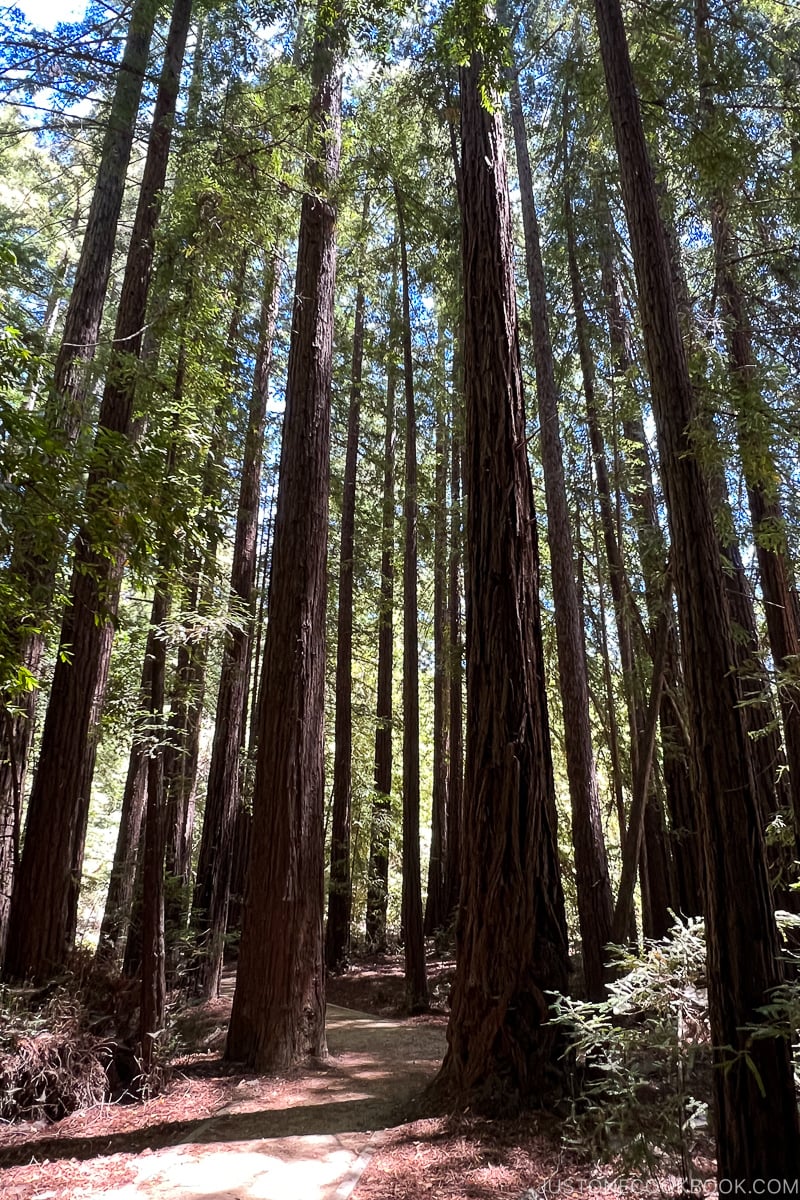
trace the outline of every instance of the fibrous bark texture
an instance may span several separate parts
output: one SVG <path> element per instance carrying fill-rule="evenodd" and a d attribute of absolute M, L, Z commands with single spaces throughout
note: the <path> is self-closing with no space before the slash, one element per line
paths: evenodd
<path fill-rule="evenodd" d="M 310 157 L 299 229 L 295 300 L 286 392 L 286 405 L 265 645 L 250 862 L 237 980 L 226 1049 L 227 1058 L 247 1062 L 260 1071 L 282 1070 L 310 1056 L 325 1056 L 323 945 L 324 869 L 324 771 L 323 750 L 326 570 L 330 436 L 330 395 L 336 253 L 334 204 L 330 192 L 339 172 L 341 84 L 329 11 L 319 8 L 312 81 Z"/>
<path fill-rule="evenodd" d="M 708 487 L 691 440 L 695 403 L 680 327 L 669 254 L 633 76 L 619 0 L 596 0 L 596 16 L 635 268 L 664 486 L 672 539 L 672 559 L 681 628 L 695 783 L 704 856 L 710 1022 L 717 1066 L 714 1083 L 719 1179 L 741 1181 L 746 1189 L 757 1179 L 795 1179 L 800 1173 L 800 1134 L 789 1047 L 783 1038 L 752 1038 L 745 1026 L 764 1023 L 758 1011 L 782 977 L 750 749 L 739 706 L 741 698 L 739 682 L 729 668 L 733 659 L 730 617 Z"/>
<path fill-rule="evenodd" d="M 557 852 L 556 814 L 546 704 L 538 589 L 538 556 L 532 488 L 527 457 L 505 151 L 501 119 L 482 106 L 478 88 L 480 62 L 476 59 L 461 73 L 464 267 L 467 526 L 467 738 L 463 836 L 461 905 L 457 922 L 457 971 L 452 995 L 447 1054 L 436 1086 L 456 1104 L 479 1103 L 493 1110 L 544 1096 L 558 1071 L 556 1037 L 548 1022 L 547 990 L 566 987 L 568 967 L 565 915 Z"/>

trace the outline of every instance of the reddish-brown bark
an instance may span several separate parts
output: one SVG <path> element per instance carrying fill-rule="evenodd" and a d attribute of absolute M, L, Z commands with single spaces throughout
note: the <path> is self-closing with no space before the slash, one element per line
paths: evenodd
<path fill-rule="evenodd" d="M 764 1022 L 758 1011 L 782 978 L 755 783 L 746 729 L 740 716 L 741 691 L 730 666 L 733 659 L 731 623 L 707 483 L 690 437 L 697 409 L 680 328 L 670 260 L 634 79 L 619 0 L 596 0 L 595 10 L 636 275 L 664 487 L 672 536 L 672 561 L 681 626 L 695 784 L 704 857 L 710 1024 L 717 1065 L 714 1080 L 719 1179 L 740 1181 L 746 1189 L 755 1179 L 796 1179 L 800 1174 L 800 1132 L 789 1048 L 784 1038 L 753 1039 L 745 1027 Z"/>
<path fill-rule="evenodd" d="M 224 646 L 203 823 L 192 908 L 192 922 L 200 947 L 197 990 L 208 997 L 217 995 L 222 966 L 232 863 L 233 839 L 240 794 L 241 754 L 244 743 L 249 678 L 250 610 L 255 583 L 261 475 L 273 343 L 280 292 L 280 272 L 276 257 L 268 265 L 262 303 L 259 339 L 243 453 L 230 584 L 231 598 L 237 609 L 229 624 Z"/>
<path fill-rule="evenodd" d="M 392 776 L 392 709 L 393 645 L 395 485 L 395 414 L 397 371 L 394 357 L 395 343 L 391 337 L 389 362 L 387 368 L 381 544 L 381 579 L 378 615 L 378 669 L 376 711 L 374 785 L 371 822 L 366 919 L 366 941 L 371 950 L 379 952 L 386 950 L 386 923 L 388 895 Z M 390 330 L 394 332 L 397 285 L 395 272 L 392 292 Z"/>
<path fill-rule="evenodd" d="M 565 483 L 560 427 L 559 404 L 547 310 L 547 299 L 530 160 L 518 77 L 514 71 L 511 78 L 510 109 L 522 205 L 526 270 L 529 290 L 547 520 L 557 642 L 559 686 L 563 712 L 565 753 L 572 814 L 572 834 L 584 975 L 588 996 L 599 999 L 604 993 L 605 949 L 611 933 L 612 900 L 591 737 L 588 680 L 582 607 L 576 579 L 572 532 Z"/>
<path fill-rule="evenodd" d="M 463 205 L 462 221 L 465 300 L 465 367 L 467 522 L 467 756 L 465 781 L 461 902 L 457 923 L 457 973 L 452 993 L 447 1054 L 436 1086 L 452 1103 L 482 1103 L 496 1112 L 504 1105 L 543 1096 L 552 1084 L 558 1054 L 555 1033 L 549 1028 L 547 990 L 565 988 L 568 968 L 566 926 L 557 850 L 556 814 L 546 705 L 538 589 L 538 558 L 532 488 L 527 457 L 505 149 L 501 118 L 482 106 L 478 86 L 481 63 L 475 58 L 461 73 Z"/>
<path fill-rule="evenodd" d="M 342 506 L 338 596 L 335 701 L 335 734 L 329 887 L 325 947 L 325 961 L 328 971 L 339 971 L 347 964 L 349 957 L 352 901 L 351 854 L 352 760 L 353 725 L 352 720 L 353 599 L 356 493 L 364 339 L 365 299 L 363 285 L 359 282 L 356 293 L 349 406 Z M 368 219 L 369 194 L 364 197 L 362 236 Z"/>
<path fill-rule="evenodd" d="M 228 1059 L 245 1061 L 262 1071 L 282 1070 L 309 1056 L 325 1057 L 323 938 L 324 876 L 324 668 L 331 383 L 336 252 L 334 203 L 331 192 L 338 175 L 341 135 L 341 84 L 336 41 L 341 31 L 330 26 L 331 11 L 319 7 L 313 64 L 309 157 L 299 230 L 295 298 L 286 392 L 286 404 L 263 672 L 249 872 L 237 978 L 226 1051 Z"/>
<path fill-rule="evenodd" d="M 402 193 L 395 186 L 395 194 L 401 269 L 402 314 L 401 337 L 403 347 L 405 410 L 404 482 L 403 629 L 403 814 L 401 929 L 404 947 L 407 1002 L 410 1012 L 422 1011 L 428 1004 L 423 925 L 419 832 L 420 795 L 419 658 L 417 585 L 418 571 L 417 524 L 418 520 L 416 407 L 414 391 L 409 272 Z"/>
<path fill-rule="evenodd" d="M 161 192 L 165 181 L 181 69 L 191 14 L 191 0 L 175 0 L 155 105 L 150 138 L 117 315 L 113 352 L 101 403 L 94 457 L 87 482 L 84 525 L 77 538 L 69 602 L 64 618 L 36 777 L 29 802 L 25 845 L 11 907 L 6 969 L 11 977 L 43 977 L 62 964 L 74 932 L 77 897 L 76 865 L 81 861 L 89 798 L 85 772 L 93 706 L 106 670 L 126 552 L 119 535 L 119 504 L 115 490 L 124 470 L 124 447 L 133 433 L 132 416 L 136 377 L 135 364 L 142 342 Z"/>

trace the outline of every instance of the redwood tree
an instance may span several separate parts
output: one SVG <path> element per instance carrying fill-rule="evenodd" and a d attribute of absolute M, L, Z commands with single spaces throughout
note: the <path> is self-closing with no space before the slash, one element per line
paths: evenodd
<path fill-rule="evenodd" d="M 250 665 L 250 610 L 255 583 L 261 475 L 273 343 L 280 292 L 280 272 L 277 256 L 271 256 L 266 269 L 260 319 L 259 338 L 243 453 L 230 583 L 231 601 L 237 607 L 230 617 L 224 646 L 203 823 L 192 908 L 192 923 L 199 940 L 200 953 L 197 990 L 208 997 L 216 996 L 221 974 L 231 877 L 234 833 L 240 796 L 241 756 L 245 733 Z"/>
<path fill-rule="evenodd" d="M 782 977 L 750 749 L 740 708 L 741 684 L 729 667 L 734 660 L 731 623 L 707 482 L 691 440 L 696 404 L 681 334 L 670 257 L 642 121 L 619 0 L 596 0 L 595 9 L 637 283 L 660 458 L 672 540 L 672 562 L 678 602 L 701 839 L 703 844 L 710 1023 L 715 1058 L 714 1085 L 719 1180 L 739 1180 L 746 1189 L 757 1179 L 795 1180 L 800 1174 L 800 1132 L 789 1047 L 782 1037 L 753 1038 L 746 1028 L 764 1023 L 758 1011 Z"/>
<path fill-rule="evenodd" d="M 89 799 L 89 781 L 86 777 L 87 747 L 96 695 L 104 689 L 126 547 L 120 543 L 119 484 L 124 474 L 124 446 L 133 433 L 132 419 L 137 377 L 135 366 L 142 342 L 161 193 L 165 181 L 182 63 L 191 16 L 191 0 L 175 0 L 157 93 L 148 148 L 117 315 L 112 356 L 103 393 L 94 452 L 87 483 L 84 519 L 77 541 L 69 601 L 62 624 L 60 646 L 43 733 L 39 763 L 29 803 L 25 844 L 11 906 L 6 970 L 10 977 L 45 976 L 64 962 L 74 930 L 78 894 L 76 870 L 81 861 Z"/>
<path fill-rule="evenodd" d="M 350 866 L 352 790 L 352 696 L 353 596 L 356 493 L 364 337 L 365 299 L 363 285 L 360 279 L 356 292 L 345 466 L 343 484 L 339 573 L 335 699 L 335 734 L 330 872 L 325 948 L 326 967 L 331 971 L 341 970 L 349 960 L 352 899 L 352 883 Z M 368 192 L 364 200 L 362 236 L 366 233 L 369 199 Z"/>
<path fill-rule="evenodd" d="M 393 645 L 395 486 L 395 413 L 397 374 L 394 339 L 391 335 L 396 324 L 395 313 L 397 286 L 395 269 L 391 297 L 389 359 L 387 367 L 383 494 L 382 502 L 380 595 L 378 605 L 378 665 L 376 713 L 374 785 L 371 820 L 366 917 L 366 942 L 373 951 L 382 952 L 386 950 L 386 924 L 388 901 L 390 832 L 392 779 Z"/>
<path fill-rule="evenodd" d="M 405 964 L 406 1000 L 410 1012 L 422 1011 L 428 1003 L 424 940 L 419 835 L 420 784 L 419 699 L 419 660 L 417 590 L 418 555 L 417 544 L 418 501 L 417 492 L 417 436 L 413 370 L 410 287 L 403 198 L 399 188 L 395 187 L 402 288 L 402 331 L 405 408 L 404 498 L 403 613 L 403 832 L 401 922 Z"/>
<path fill-rule="evenodd" d="M 58 456 L 71 454 L 84 422 L 88 385 L 87 368 L 94 356 L 107 292 L 127 170 L 158 4 L 153 0 L 136 0 L 131 12 L 128 32 L 109 111 L 92 199 L 45 412 L 46 421 L 55 443 L 54 475 L 58 476 Z M 0 730 L 0 964 L 4 956 L 21 810 L 36 707 L 36 690 L 29 690 L 12 698 L 14 711 L 6 710 Z M 53 520 L 16 531 L 10 570 L 27 593 L 36 623 L 48 618 L 58 567 L 68 537 Z M 0 632 L 10 651 L 34 677 L 39 674 L 45 641 L 44 631 L 30 632 L 24 627 L 7 629 L 0 615 Z M 42 545 L 43 527 L 48 541 Z"/>
<path fill-rule="evenodd" d="M 481 61 L 476 55 L 461 72 L 462 212 L 465 307 L 465 366 L 467 525 L 467 718 L 461 902 L 457 924 L 457 969 L 452 995 L 447 1054 L 436 1086 L 458 1104 L 482 1103 L 495 1112 L 503 1105 L 542 1096 L 548 1090 L 557 1061 L 556 1037 L 548 1022 L 548 989 L 565 989 L 568 971 L 567 934 L 557 849 L 556 811 L 547 714 L 538 589 L 538 553 L 533 497 L 527 454 L 513 263 L 513 247 L 504 138 L 500 116 L 483 106 L 479 89 Z"/>
<path fill-rule="evenodd" d="M 264 1071 L 284 1070 L 308 1056 L 325 1057 L 323 941 L 324 871 L 324 710 L 326 563 L 330 442 L 330 400 L 336 255 L 334 187 L 338 174 L 341 138 L 340 15 L 323 4 L 318 10 L 313 58 L 308 159 L 299 231 L 294 309 L 288 367 L 282 452 L 270 581 L 269 618 L 265 641 L 249 870 L 237 978 L 225 1056 Z"/>
<path fill-rule="evenodd" d="M 529 292 L 538 407 L 556 631 L 559 689 L 563 708 L 565 755 L 570 794 L 578 908 L 585 981 L 588 995 L 595 999 L 604 995 L 604 949 L 611 937 L 612 901 L 591 735 L 588 679 L 582 607 L 575 570 L 572 533 L 563 464 L 558 395 L 547 308 L 547 300 L 530 160 L 518 76 L 513 70 L 510 85 L 510 110 L 522 204 L 526 270 Z"/>

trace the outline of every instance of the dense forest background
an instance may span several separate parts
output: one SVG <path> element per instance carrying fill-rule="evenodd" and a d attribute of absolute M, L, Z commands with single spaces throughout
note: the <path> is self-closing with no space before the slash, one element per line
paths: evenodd
<path fill-rule="evenodd" d="M 140 980 L 137 1058 L 144 1076 L 154 1069 L 169 990 L 215 996 L 226 955 L 239 961 L 227 1054 L 268 1072 L 325 1052 L 324 981 L 363 954 L 403 947 L 409 1011 L 426 1008 L 425 938 L 456 951 L 447 1055 L 434 1091 L 448 1104 L 547 1103 L 563 1071 L 564 1026 L 547 1019 L 551 992 L 603 1004 L 616 974 L 609 945 L 636 947 L 704 926 L 713 1098 L 721 1178 L 797 1179 L 800 1150 L 791 1052 L 800 801 L 800 610 L 794 576 L 800 550 L 800 106 L 800 24 L 792 5 L 762 1 L 499 5 L 295 5 L 136 0 L 121 11 L 91 2 L 83 20 L 44 30 L 7 8 L 0 51 L 0 688 L 0 953 L 7 982 L 44 984 L 77 967 Z"/>

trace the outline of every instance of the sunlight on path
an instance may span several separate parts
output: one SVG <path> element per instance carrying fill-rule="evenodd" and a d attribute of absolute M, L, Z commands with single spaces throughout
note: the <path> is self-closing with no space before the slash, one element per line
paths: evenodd
<path fill-rule="evenodd" d="M 260 1080 L 242 1081 L 242 1096 L 196 1126 L 181 1145 L 141 1153 L 133 1161 L 136 1181 L 108 1190 L 81 1191 L 81 1200 L 346 1200 L 382 1138 L 382 1131 L 403 1121 L 404 1109 L 436 1071 L 444 1050 L 444 1029 L 440 1026 L 415 1026 L 330 1006 L 326 1015 L 331 1064 L 305 1078 L 298 1090 L 294 1083 L 267 1098 Z"/>

